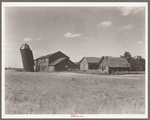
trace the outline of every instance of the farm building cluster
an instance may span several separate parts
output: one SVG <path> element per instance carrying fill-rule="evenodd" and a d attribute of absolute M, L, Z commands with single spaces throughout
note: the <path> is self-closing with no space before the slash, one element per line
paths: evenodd
<path fill-rule="evenodd" d="M 22 58 L 23 65 L 25 70 L 27 71 L 44 72 L 62 71 L 66 71 L 70 69 L 73 70 L 71 69 L 89 70 L 98 70 L 102 72 L 106 72 L 106 73 L 110 74 L 116 71 L 130 71 L 131 67 L 126 58 L 116 57 L 104 56 L 97 58 L 99 57 L 83 57 L 80 62 L 79 61 L 80 66 L 71 61 L 69 57 L 60 51 L 54 53 L 39 57 L 34 60 L 33 57 L 32 51 L 30 49 L 29 45 L 25 43 L 21 46 L 20 50 Z"/>
<path fill-rule="evenodd" d="M 102 56 L 102 58 L 90 57 L 84 57 L 80 62 L 80 70 L 86 70 L 91 69 L 98 70 L 102 72 L 106 72 L 106 73 L 110 74 L 116 71 L 130 71 L 130 69 L 131 67 L 126 58 L 115 57 L 107 56 Z"/>

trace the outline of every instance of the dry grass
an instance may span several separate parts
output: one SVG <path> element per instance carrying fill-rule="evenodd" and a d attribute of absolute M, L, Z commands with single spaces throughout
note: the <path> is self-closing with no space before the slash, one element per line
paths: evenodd
<path fill-rule="evenodd" d="M 76 75 L 57 73 L 48 73 L 24 72 L 6 71 L 5 84 L 5 104 L 6 114 L 145 114 L 145 85 L 144 76 L 136 76 L 133 78 L 140 78 L 138 79 L 126 79 L 126 77 L 122 78 L 111 78 L 111 76 L 106 77 L 90 75 Z"/>
<path fill-rule="evenodd" d="M 105 75 L 109 73 L 105 72 L 101 72 L 100 70 L 89 70 L 91 69 L 86 70 L 82 70 L 78 69 L 75 70 L 71 69 L 73 70 L 68 70 L 68 72 L 80 73 L 84 74 L 82 73 L 87 74 L 92 74 L 101 75 Z M 118 75 L 131 74 L 145 74 L 145 71 L 117 71 L 112 74 L 113 75 Z"/>

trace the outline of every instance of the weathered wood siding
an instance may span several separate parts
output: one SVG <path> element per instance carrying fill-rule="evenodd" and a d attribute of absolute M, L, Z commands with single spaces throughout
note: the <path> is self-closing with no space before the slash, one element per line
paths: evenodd
<path fill-rule="evenodd" d="M 109 66 L 104 65 L 106 64 L 106 61 L 103 59 L 101 63 L 99 65 L 99 70 L 103 72 L 109 73 Z"/>
<path fill-rule="evenodd" d="M 68 70 L 67 66 L 66 68 L 67 62 L 68 61 L 64 60 L 62 61 L 56 65 L 55 66 L 55 71 L 64 71 Z"/>
<path fill-rule="evenodd" d="M 48 69 L 49 61 L 49 59 L 47 58 L 43 59 L 41 59 L 39 63 L 39 70 L 44 72 L 48 71 L 49 67 Z"/>
<path fill-rule="evenodd" d="M 49 70 L 48 71 L 50 72 L 55 71 L 55 67 L 53 66 L 49 66 Z"/>
<path fill-rule="evenodd" d="M 98 64 L 96 63 L 88 63 L 88 69 L 97 70 L 98 68 Z"/>
<path fill-rule="evenodd" d="M 65 57 L 69 59 L 69 57 L 64 54 L 60 52 L 57 53 L 53 55 L 49 58 L 49 64 L 50 64 L 60 58 L 64 58 Z"/>
<path fill-rule="evenodd" d="M 130 71 L 130 67 L 111 67 L 110 66 L 109 71 L 110 74 L 117 71 Z"/>
<path fill-rule="evenodd" d="M 88 64 L 86 59 L 85 58 L 81 61 L 80 66 L 80 70 L 87 70 L 88 68 Z"/>
<path fill-rule="evenodd" d="M 79 69 L 77 65 L 71 61 L 69 60 L 68 59 L 67 66 L 68 64 L 68 69 Z"/>

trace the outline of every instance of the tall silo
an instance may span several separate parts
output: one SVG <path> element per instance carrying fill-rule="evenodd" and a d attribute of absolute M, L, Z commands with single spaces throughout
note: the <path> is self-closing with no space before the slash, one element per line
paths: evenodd
<path fill-rule="evenodd" d="M 28 44 L 24 43 L 26 44 L 23 44 L 20 48 L 20 50 L 22 58 L 23 66 L 25 71 L 28 71 L 33 72 L 34 70 L 33 65 L 34 67 L 34 64 L 33 55 L 31 50 Z"/>

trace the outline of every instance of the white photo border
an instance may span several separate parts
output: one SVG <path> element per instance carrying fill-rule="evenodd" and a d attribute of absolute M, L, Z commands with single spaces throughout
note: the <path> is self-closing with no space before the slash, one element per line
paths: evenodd
<path fill-rule="evenodd" d="M 81 118 L 81 119 L 88 118 L 148 118 L 148 2 L 2 2 L 2 43 L 2 65 L 1 69 L 2 73 L 2 99 L 1 97 L 2 103 L 2 118 L 70 118 L 74 119 Z M 5 56 L 4 52 L 5 40 L 5 7 L 39 7 L 37 6 L 44 7 L 122 7 L 126 6 L 127 7 L 145 7 L 145 42 L 146 62 L 145 81 L 145 114 L 76 114 L 84 117 L 71 117 L 71 115 L 69 114 L 47 114 L 34 115 L 36 114 L 26 115 L 21 115 L 17 114 L 13 115 L 8 114 L 10 115 L 5 114 Z"/>

